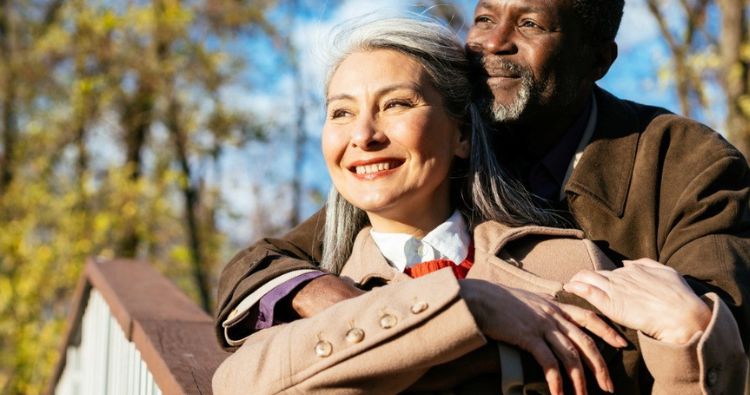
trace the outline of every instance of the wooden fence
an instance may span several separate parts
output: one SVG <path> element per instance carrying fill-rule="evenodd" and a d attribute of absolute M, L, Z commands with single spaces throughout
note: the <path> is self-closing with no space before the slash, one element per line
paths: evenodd
<path fill-rule="evenodd" d="M 84 275 L 78 285 L 70 315 L 60 360 L 46 393 L 64 395 L 88 395 L 117 394 L 130 395 L 211 394 L 211 376 L 216 368 L 228 354 L 218 347 L 213 330 L 212 319 L 168 280 L 146 263 L 132 260 L 92 260 L 87 263 Z"/>

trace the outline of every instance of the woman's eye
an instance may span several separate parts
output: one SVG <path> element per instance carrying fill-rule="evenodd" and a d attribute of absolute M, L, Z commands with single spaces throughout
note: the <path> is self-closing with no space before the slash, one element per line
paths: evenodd
<path fill-rule="evenodd" d="M 384 109 L 387 109 L 401 107 L 412 107 L 413 105 L 411 101 L 398 99 L 400 100 L 391 100 L 387 102 L 384 106 Z"/>
<path fill-rule="evenodd" d="M 350 114 L 347 110 L 343 109 L 335 109 L 330 112 L 330 118 L 333 119 L 341 118 L 349 115 Z"/>

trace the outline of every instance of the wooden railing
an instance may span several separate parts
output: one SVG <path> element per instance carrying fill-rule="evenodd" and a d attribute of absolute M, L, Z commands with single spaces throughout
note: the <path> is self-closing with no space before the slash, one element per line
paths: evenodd
<path fill-rule="evenodd" d="M 211 375 L 228 354 L 218 347 L 213 330 L 212 319 L 170 282 L 146 263 L 127 260 L 100 261 L 92 260 L 87 263 L 84 275 L 78 285 L 70 315 L 61 356 L 47 393 L 62 395 L 91 395 L 114 394 L 132 395 L 211 394 Z M 750 373 L 745 393 L 750 395 Z"/>
<path fill-rule="evenodd" d="M 128 260 L 92 260 L 87 263 L 84 275 L 79 283 L 69 318 L 60 360 L 48 389 L 47 394 L 99 395 L 104 394 L 144 395 L 177 394 L 211 394 L 211 376 L 216 368 L 228 354 L 219 348 L 213 330 L 212 319 L 168 280 L 146 263 Z"/>

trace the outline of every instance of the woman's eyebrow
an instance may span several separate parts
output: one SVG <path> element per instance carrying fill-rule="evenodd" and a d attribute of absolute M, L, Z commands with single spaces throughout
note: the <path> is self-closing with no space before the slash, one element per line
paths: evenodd
<path fill-rule="evenodd" d="M 327 107 L 328 106 L 330 102 L 336 101 L 339 100 L 354 100 L 354 96 L 349 94 L 336 94 L 338 95 L 334 95 L 327 98 L 325 103 Z"/>
<path fill-rule="evenodd" d="M 421 87 L 417 84 L 411 83 L 394 83 L 396 84 L 387 85 L 382 87 L 375 91 L 375 96 L 378 97 L 383 95 L 397 90 L 404 89 L 412 91 L 417 94 L 421 95 L 422 91 Z M 331 96 L 326 99 L 326 106 L 331 102 L 338 100 L 355 100 L 354 95 L 346 93 L 342 93 Z"/>
<path fill-rule="evenodd" d="M 403 89 L 412 91 L 416 93 L 421 93 L 422 91 L 421 87 L 417 84 L 411 83 L 395 83 L 397 84 L 388 85 L 380 89 L 376 92 L 378 96 L 397 90 Z"/>

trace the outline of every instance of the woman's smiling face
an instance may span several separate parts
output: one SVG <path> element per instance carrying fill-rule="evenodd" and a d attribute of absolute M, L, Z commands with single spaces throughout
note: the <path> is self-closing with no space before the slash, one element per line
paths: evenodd
<path fill-rule="evenodd" d="M 421 64 L 408 55 L 393 50 L 380 49 L 353 53 L 341 62 L 330 80 L 327 91 L 327 114 L 322 136 L 322 150 L 334 185 L 341 195 L 353 205 L 367 212 L 373 226 L 380 231 L 400 231 L 388 224 L 395 221 L 418 228 L 435 226 L 445 220 L 452 210 L 450 204 L 449 172 L 455 156 L 466 158 L 469 152 L 468 140 L 461 135 L 457 121 L 446 112 L 441 95 L 435 88 Z"/>

